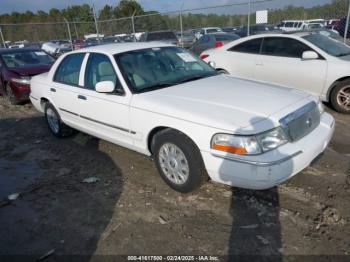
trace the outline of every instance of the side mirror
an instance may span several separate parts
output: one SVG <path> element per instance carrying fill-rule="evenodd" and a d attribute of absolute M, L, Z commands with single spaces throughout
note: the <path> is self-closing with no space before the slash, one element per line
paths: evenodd
<path fill-rule="evenodd" d="M 96 92 L 103 93 L 110 93 L 114 92 L 115 88 L 115 84 L 111 81 L 103 81 L 96 83 L 95 88 Z"/>
<path fill-rule="evenodd" d="M 216 63 L 213 61 L 209 61 L 208 63 L 211 67 L 215 69 L 216 67 Z"/>
<path fill-rule="evenodd" d="M 317 53 L 313 51 L 304 51 L 302 54 L 302 59 L 305 60 L 311 60 L 318 59 L 319 57 Z"/>

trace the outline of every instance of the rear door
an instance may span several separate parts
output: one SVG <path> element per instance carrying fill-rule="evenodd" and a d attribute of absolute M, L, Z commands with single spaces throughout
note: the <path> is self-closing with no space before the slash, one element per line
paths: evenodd
<path fill-rule="evenodd" d="M 224 52 L 225 57 L 223 57 L 219 60 L 223 62 L 223 68 L 228 71 L 231 75 L 244 78 L 251 79 L 253 78 L 255 69 L 256 59 L 260 51 L 261 44 L 262 42 L 262 38 L 255 38 L 250 40 L 243 42 L 228 49 L 227 52 Z"/>
<path fill-rule="evenodd" d="M 322 58 L 311 60 L 302 60 L 302 53 L 305 51 L 314 51 L 312 48 L 298 40 L 293 38 L 283 37 L 265 37 L 262 45 L 261 54 L 257 60 L 254 76 L 257 80 L 261 80 L 277 84 L 304 90 L 310 92 L 315 95 L 319 96 L 322 91 L 325 82 L 327 70 L 327 64 L 326 60 Z"/>
<path fill-rule="evenodd" d="M 63 121 L 70 124 L 72 126 L 78 128 L 81 126 L 79 115 L 79 109 L 78 98 L 81 87 L 79 83 L 81 67 L 85 57 L 86 53 L 74 53 L 76 54 L 71 54 L 65 57 L 57 68 L 53 78 L 53 82 L 50 88 L 51 98 Z"/>

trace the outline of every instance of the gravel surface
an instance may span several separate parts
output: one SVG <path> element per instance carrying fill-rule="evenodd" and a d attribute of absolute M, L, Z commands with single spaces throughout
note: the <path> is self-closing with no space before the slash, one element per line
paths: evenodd
<path fill-rule="evenodd" d="M 243 190 L 209 182 L 195 193 L 183 195 L 175 192 L 168 188 L 157 173 L 154 163 L 147 157 L 126 149 L 81 133 L 65 139 L 57 139 L 49 132 L 44 119 L 30 104 L 11 106 L 0 96 L 0 255 L 31 255 L 36 259 L 48 253 L 48 260 L 61 255 L 85 255 L 83 260 L 89 260 L 92 255 L 138 254 L 143 255 L 184 255 L 188 254 L 203 255 L 225 255 L 229 254 L 272 255 L 275 262 L 287 255 L 342 255 L 336 258 L 344 258 L 350 253 L 350 115 L 341 115 L 327 109 L 336 119 L 336 130 L 333 140 L 323 156 L 318 162 L 279 187 L 264 191 Z M 10 194 L 14 200 L 6 200 Z"/>

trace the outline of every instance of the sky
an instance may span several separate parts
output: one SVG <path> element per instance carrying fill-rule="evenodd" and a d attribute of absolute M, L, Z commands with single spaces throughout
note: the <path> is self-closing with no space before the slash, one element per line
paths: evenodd
<path fill-rule="evenodd" d="M 28 10 L 34 12 L 40 10 L 47 11 L 52 8 L 62 9 L 70 5 L 77 5 L 86 3 L 90 4 L 94 3 L 97 9 L 101 8 L 106 4 L 115 6 L 119 2 L 116 0 L 34 0 L 30 1 L 26 0 L 0 0 L 0 14 L 15 12 L 24 12 Z M 138 1 L 146 11 L 151 10 L 155 10 L 161 12 L 165 12 L 179 10 L 181 7 L 182 3 L 184 3 L 183 9 L 189 9 L 234 3 L 245 3 L 249 0 L 138 0 Z M 265 9 L 280 8 L 288 5 L 292 5 L 308 7 L 328 3 L 332 0 L 275 0 L 265 3 L 253 4 L 252 11 Z M 238 13 L 243 12 L 246 7 L 238 6 L 233 6 L 228 8 L 222 8 L 212 9 L 212 12 L 221 13 Z M 251 0 L 253 2 L 260 0 Z"/>

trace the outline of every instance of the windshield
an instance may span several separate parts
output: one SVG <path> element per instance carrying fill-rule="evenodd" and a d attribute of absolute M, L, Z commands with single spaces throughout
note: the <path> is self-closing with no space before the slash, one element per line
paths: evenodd
<path fill-rule="evenodd" d="M 315 45 L 327 53 L 331 55 L 339 57 L 342 56 L 350 55 L 350 47 L 336 40 L 320 34 L 310 34 L 303 37 L 303 38 L 308 41 Z"/>
<path fill-rule="evenodd" d="M 206 63 L 181 48 L 173 47 L 160 47 L 127 52 L 115 55 L 115 58 L 123 75 L 133 92 L 139 93 L 167 87 L 178 84 L 215 75 L 217 75 L 216 71 Z"/>
<path fill-rule="evenodd" d="M 42 51 L 29 51 L 23 52 L 13 52 L 9 53 L 1 54 L 1 56 L 4 62 L 8 68 L 18 68 L 35 66 L 42 65 L 50 65 L 54 63 L 54 58 L 53 58 L 44 52 Z"/>

